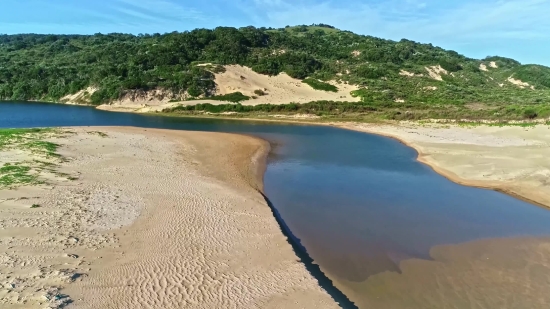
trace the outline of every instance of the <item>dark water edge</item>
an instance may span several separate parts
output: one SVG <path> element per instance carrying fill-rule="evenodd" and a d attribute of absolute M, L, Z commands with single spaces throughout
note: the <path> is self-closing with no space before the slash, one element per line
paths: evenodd
<path fill-rule="evenodd" d="M 318 284 L 341 308 L 346 309 L 359 309 L 345 294 L 336 287 L 333 283 L 308 254 L 306 248 L 301 243 L 300 239 L 296 237 L 288 227 L 275 207 L 264 193 L 260 192 L 270 208 L 275 219 L 280 227 L 283 234 L 286 237 L 294 252 L 311 276 L 316 280 Z"/>
<path fill-rule="evenodd" d="M 342 309 L 358 309 L 357 305 L 346 295 L 334 285 L 333 281 L 328 277 L 314 261 L 312 257 L 307 253 L 307 249 L 302 245 L 300 239 L 295 235 L 292 232 L 277 209 L 265 194 L 263 189 L 264 187 L 263 180 L 267 167 L 267 159 L 274 149 L 281 146 L 264 140 L 269 145 L 263 154 L 261 158 L 258 159 L 254 173 L 260 183 L 258 184 L 252 184 L 263 198 L 270 209 L 272 214 L 276 221 L 282 233 L 286 238 L 294 253 L 304 267 L 317 282 L 320 288 L 324 290 Z"/>
<path fill-rule="evenodd" d="M 550 211 L 494 191 L 459 185 L 438 174 L 431 168 L 417 161 L 418 152 L 396 140 L 376 135 L 325 126 L 217 119 L 205 119 L 106 112 L 87 107 L 34 103 L 0 103 L 0 127 L 95 126 L 128 126 L 236 133 L 250 135 L 266 140 L 273 146 L 268 157 L 264 178 L 264 196 L 282 230 L 305 267 L 334 300 L 344 308 L 357 308 L 342 291 L 352 290 L 372 277 L 382 273 L 401 273 L 400 262 L 415 259 L 432 260 L 429 250 L 440 245 L 459 244 L 479 239 L 525 236 L 550 236 Z M 355 290 L 352 297 L 365 297 L 361 290 Z"/>

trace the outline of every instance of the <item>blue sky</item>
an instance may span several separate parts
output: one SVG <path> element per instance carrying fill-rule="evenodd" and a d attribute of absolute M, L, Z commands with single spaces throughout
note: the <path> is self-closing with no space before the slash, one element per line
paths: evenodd
<path fill-rule="evenodd" d="M 455 50 L 470 57 L 482 58 L 488 55 L 499 55 L 514 58 L 523 63 L 536 63 L 550 65 L 550 0 L 389 0 L 385 1 L 357 0 L 204 0 L 197 1 L 179 0 L 2 0 L 0 14 L 0 33 L 67 33 L 90 34 L 99 32 L 162 33 L 220 26 L 253 26 L 280 27 L 299 24 L 326 23 L 345 30 L 396 40 L 406 38 Z"/>

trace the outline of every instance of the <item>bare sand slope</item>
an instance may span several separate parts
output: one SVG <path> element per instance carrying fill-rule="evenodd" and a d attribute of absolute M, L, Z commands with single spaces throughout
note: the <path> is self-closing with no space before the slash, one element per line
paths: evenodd
<path fill-rule="evenodd" d="M 358 89 L 358 86 L 332 82 L 338 88 L 338 92 L 329 92 L 314 89 L 300 80 L 292 78 L 285 73 L 281 73 L 275 76 L 270 76 L 257 73 L 250 68 L 237 65 L 225 66 L 226 71 L 223 73 L 216 74 L 215 81 L 217 85 L 217 94 L 227 94 L 235 92 L 241 92 L 246 95 L 251 96 L 257 96 L 253 91 L 258 90 L 266 91 L 266 95 L 242 102 L 246 105 L 267 104 L 304 103 L 319 100 L 348 101 L 359 101 L 359 98 L 355 98 L 350 95 L 350 91 Z"/>
<path fill-rule="evenodd" d="M 416 149 L 419 153 L 419 160 L 431 166 L 439 173 L 458 183 L 475 186 L 494 188 L 523 198 L 536 203 L 550 207 L 550 145 L 550 126 L 540 125 L 533 127 L 510 126 L 506 127 L 487 126 L 461 127 L 454 125 L 430 124 L 419 124 L 404 122 L 397 125 L 366 124 L 350 123 L 336 125 L 351 129 L 384 135 L 396 138 Z"/>
<path fill-rule="evenodd" d="M 263 198 L 253 187 L 260 187 L 257 171 L 261 167 L 267 144 L 257 139 L 237 135 L 130 128 L 73 128 L 70 135 L 52 140 L 62 145 L 60 153 L 69 160 L 61 165 L 60 170 L 78 174 L 78 180 L 52 183 L 48 186 L 23 188 L 0 192 L 3 200 L 0 221 L 0 303 L 2 308 L 59 308 L 71 302 L 70 308 L 337 308 L 336 303 L 319 286 L 298 260 L 279 228 Z M 28 209 L 32 203 L 40 203 L 41 209 Z"/>

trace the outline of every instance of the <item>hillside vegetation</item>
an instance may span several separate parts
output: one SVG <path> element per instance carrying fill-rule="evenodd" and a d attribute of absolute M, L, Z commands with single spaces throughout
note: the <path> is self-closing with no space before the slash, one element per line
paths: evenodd
<path fill-rule="evenodd" d="M 453 51 L 404 39 L 398 42 L 342 31 L 323 24 L 311 26 L 298 26 L 279 29 L 246 27 L 237 29 L 228 27 L 148 35 L 111 34 L 81 35 L 0 35 L 0 100 L 38 100 L 59 101 L 64 97 L 86 89 L 94 89 L 87 100 L 95 105 L 117 100 L 130 91 L 159 91 L 174 100 L 216 96 L 215 74 L 224 71 L 223 65 L 236 64 L 252 68 L 257 73 L 275 75 L 284 72 L 292 77 L 303 80 L 320 91 L 335 91 L 328 81 L 358 85 L 360 89 L 352 92 L 353 96 L 361 98 L 361 110 L 385 110 L 387 115 L 403 110 L 430 110 L 425 116 L 437 116 L 438 111 L 466 110 L 475 115 L 479 109 L 484 116 L 515 115 L 519 117 L 543 117 L 550 115 L 550 68 L 538 65 L 523 65 L 514 60 L 501 57 L 488 57 L 482 60 L 468 58 Z"/>

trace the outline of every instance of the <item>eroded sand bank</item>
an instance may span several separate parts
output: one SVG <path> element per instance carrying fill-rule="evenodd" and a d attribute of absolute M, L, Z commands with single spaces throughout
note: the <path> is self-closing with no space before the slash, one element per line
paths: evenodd
<path fill-rule="evenodd" d="M 298 260 L 276 222 L 262 196 L 254 189 L 261 186 L 257 173 L 266 151 L 266 144 L 258 139 L 228 134 L 189 132 L 134 128 L 70 128 L 71 133 L 51 140 L 62 145 L 58 152 L 68 160 L 60 164 L 59 172 L 71 172 L 70 180 L 51 179 L 44 185 L 1 191 L 0 224 L 0 304 L 2 308 L 56 308 L 69 304 L 69 308 L 337 308 L 336 304 Z M 34 209 L 28 206 L 36 203 L 41 207 Z"/>

